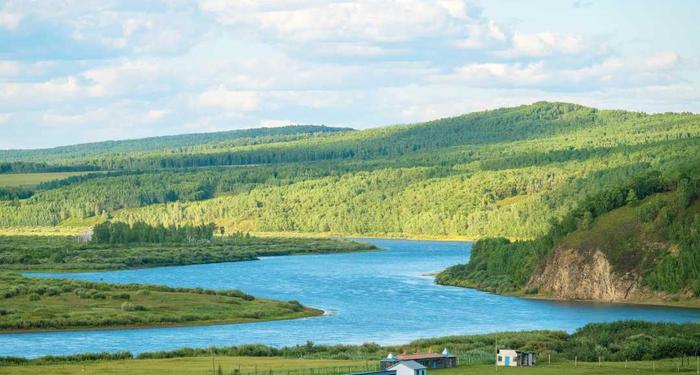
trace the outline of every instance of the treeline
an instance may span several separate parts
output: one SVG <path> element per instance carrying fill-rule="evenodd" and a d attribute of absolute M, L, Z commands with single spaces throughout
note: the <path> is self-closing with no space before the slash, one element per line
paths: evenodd
<path fill-rule="evenodd" d="M 646 275 L 645 280 L 653 289 L 676 293 L 686 290 L 691 290 L 695 296 L 700 296 L 700 204 L 697 200 L 700 196 L 700 180 L 684 176 L 679 182 L 671 200 L 658 200 L 656 204 L 647 206 L 639 215 L 639 220 L 645 223 L 650 223 L 657 230 L 663 232 L 665 237 L 671 242 L 678 245 L 677 252 L 668 251 L 655 265 L 654 269 Z"/>
<path fill-rule="evenodd" d="M 61 172 L 95 171 L 101 169 L 97 166 L 93 165 L 49 165 L 45 163 L 18 161 L 14 161 L 12 162 L 0 163 L 0 173 L 38 173 Z"/>
<path fill-rule="evenodd" d="M 0 201 L 5 201 L 21 199 L 26 199 L 30 197 L 34 194 L 34 191 L 31 189 L 23 187 L 0 187 Z"/>
<path fill-rule="evenodd" d="M 220 151 L 215 149 L 202 152 L 195 150 L 185 154 L 172 155 L 167 153 L 148 155 L 139 158 L 116 155 L 86 162 L 107 169 L 144 169 L 185 168 L 230 165 L 251 165 L 351 159 L 366 160 L 394 157 L 466 144 L 477 145 L 526 139 L 571 132 L 582 126 L 586 126 L 597 119 L 597 110 L 567 103 L 537 103 L 532 105 L 470 114 L 413 125 L 369 130 L 362 132 L 346 132 L 337 136 L 317 139 L 311 138 L 291 142 L 270 144 L 253 147 Z"/>
<path fill-rule="evenodd" d="M 603 357 L 604 361 L 649 360 L 695 356 L 700 349 L 700 324 L 694 323 L 679 324 L 636 321 L 619 321 L 610 323 L 591 323 L 577 330 L 572 334 L 559 331 L 528 331 L 454 336 L 417 340 L 403 345 L 381 346 L 374 343 L 367 343 L 360 345 L 317 345 L 312 342 L 288 347 L 275 347 L 263 345 L 244 345 L 227 347 L 195 348 L 186 348 L 170 351 L 140 353 L 135 356 L 129 353 L 92 353 L 59 357 L 53 356 L 30 359 L 11 357 L 0 358 L 0 364 L 10 365 L 73 362 L 88 360 L 132 359 L 152 359 L 215 356 L 240 356 L 326 359 L 379 360 L 391 352 L 396 353 L 405 350 L 428 352 L 439 352 L 444 348 L 457 355 L 463 354 L 495 358 L 494 347 L 537 352 L 540 360 L 549 355 L 554 361 L 562 359 L 594 362 Z"/>
<path fill-rule="evenodd" d="M 54 164 L 67 165 L 90 164 L 94 167 L 99 165 L 107 169 L 113 169 L 118 166 L 114 161 L 132 158 L 139 155 L 143 157 L 153 153 L 159 153 L 164 155 L 181 153 L 196 152 L 259 144 L 289 141 L 319 135 L 352 131 L 352 129 L 310 125 L 295 125 L 273 128 L 258 128 L 206 133 L 198 133 L 128 140 L 99 142 L 57 147 L 48 149 L 26 150 L 0 150 L 0 159 L 16 161 L 27 161 L 37 163 L 49 161 Z"/>
<path fill-rule="evenodd" d="M 151 226 L 141 222 L 137 222 L 130 225 L 125 223 L 107 221 L 94 226 L 93 233 L 91 241 L 96 244 L 119 244 L 142 243 L 187 243 L 209 241 L 213 238 L 214 234 L 215 224 L 171 226 L 166 227 L 161 225 L 157 226 Z"/>
<path fill-rule="evenodd" d="M 254 260 L 261 256 L 333 253 L 375 250 L 374 245 L 351 241 L 324 239 L 256 237 L 242 234 L 233 234 L 224 236 L 218 236 L 209 241 L 193 243 L 130 243 L 122 244 L 81 242 L 72 237 L 52 236 L 14 236 L 0 237 L 0 268 L 18 270 L 67 271 L 82 270 L 108 270 L 225 262 Z"/>

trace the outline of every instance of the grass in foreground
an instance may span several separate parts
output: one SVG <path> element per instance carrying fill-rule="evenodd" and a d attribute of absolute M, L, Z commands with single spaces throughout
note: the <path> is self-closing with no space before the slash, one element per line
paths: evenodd
<path fill-rule="evenodd" d="M 295 301 L 285 302 L 256 298 L 236 290 L 217 291 L 144 285 L 117 285 L 70 280 L 36 279 L 8 273 L 0 274 L 0 331 L 27 331 L 65 329 L 89 329 L 123 327 L 189 325 L 250 322 L 307 317 L 321 314 L 318 310 L 307 308 Z"/>
<path fill-rule="evenodd" d="M 154 375 L 158 374 L 183 375 L 216 375 L 220 366 L 222 374 L 234 374 L 239 368 L 242 375 L 328 375 L 345 374 L 355 371 L 362 371 L 368 366 L 372 369 L 376 368 L 378 361 L 294 359 L 278 357 L 205 357 L 139 360 L 124 360 L 89 362 L 73 364 L 39 365 L 28 365 L 5 367 L 0 368 L 3 374 L 12 375 L 47 374 L 105 374 Z M 695 374 L 696 368 L 695 359 L 681 363 L 682 359 L 669 359 L 658 361 L 610 362 L 597 363 L 581 362 L 574 363 L 566 361 L 547 363 L 541 363 L 534 367 L 506 368 L 495 368 L 492 364 L 461 365 L 456 368 L 439 370 L 429 369 L 428 373 L 432 375 L 493 374 L 516 374 L 520 375 L 539 374 L 591 374 L 610 375 L 629 374 L 675 374 L 679 373 Z"/>
<path fill-rule="evenodd" d="M 54 180 L 62 179 L 74 176 L 86 174 L 91 172 L 51 172 L 49 173 L 22 173 L 0 174 L 0 186 L 5 187 L 30 187 L 35 186 L 43 182 Z"/>
<path fill-rule="evenodd" d="M 586 374 L 591 375 L 597 374 L 604 375 L 609 374 L 613 375 L 626 374 L 675 374 L 679 373 L 694 374 L 696 370 L 694 358 L 690 364 L 686 361 L 682 367 L 680 359 L 669 359 L 658 361 L 610 362 L 597 363 L 585 362 L 577 362 L 576 366 L 572 361 L 548 363 L 544 362 L 532 367 L 515 367 L 507 368 L 501 367 L 497 369 L 494 365 L 461 366 L 453 369 L 435 370 L 428 370 L 431 375 L 460 375 L 464 374 L 475 375 L 489 374 L 546 375 Z"/>
<path fill-rule="evenodd" d="M 40 365 L 27 365 L 7 367 L 0 367 L 0 373 L 9 375 L 40 374 L 104 374 L 153 375 L 158 374 L 181 375 L 216 374 L 219 366 L 226 375 L 240 368 L 241 373 L 247 373 L 263 375 L 270 375 L 270 369 L 279 375 L 287 375 L 288 370 L 290 375 L 311 375 L 311 369 L 315 369 L 313 374 L 320 375 L 319 369 L 327 370 L 337 369 L 340 374 L 364 369 L 365 361 L 311 359 L 293 359 L 278 357 L 204 357 L 161 359 L 101 361 L 72 364 Z"/>

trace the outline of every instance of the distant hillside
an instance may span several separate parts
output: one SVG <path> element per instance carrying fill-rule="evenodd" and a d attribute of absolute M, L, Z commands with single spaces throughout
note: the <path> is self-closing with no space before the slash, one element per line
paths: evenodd
<path fill-rule="evenodd" d="M 0 226 L 25 226 L 90 223 L 112 217 L 117 220 L 170 224 L 215 222 L 230 231 L 261 231 L 422 237 L 427 236 L 474 238 L 504 236 L 513 239 L 535 239 L 546 234 L 587 197 L 655 170 L 669 182 L 685 164 L 700 161 L 700 115 L 670 113 L 654 115 L 621 111 L 602 111 L 573 104 L 540 102 L 535 104 L 474 113 L 422 123 L 358 131 L 339 131 L 270 142 L 233 141 L 219 148 L 217 142 L 187 147 L 130 152 L 116 152 L 80 157 L 73 155 L 69 163 L 94 165 L 114 171 L 103 175 L 92 174 L 41 185 L 30 198 L 0 202 Z M 47 149 L 47 160 L 59 160 L 62 156 Z"/>
<path fill-rule="evenodd" d="M 217 132 L 176 135 L 127 140 L 98 142 L 44 149 L 28 150 L 0 150 L 0 161 L 10 164 L 9 162 L 35 162 L 55 165 L 59 164 L 76 165 L 92 164 L 98 167 L 108 167 L 95 162 L 95 159 L 108 159 L 123 156 L 131 158 L 148 155 L 148 151 L 154 151 L 160 155 L 184 153 L 190 153 L 199 151 L 224 149 L 233 147 L 287 141 L 305 138 L 314 135 L 352 131 L 350 128 L 339 128 L 311 125 L 293 125 L 284 127 L 245 129 Z M 29 172 L 26 170 L 15 170 L 15 172 Z"/>

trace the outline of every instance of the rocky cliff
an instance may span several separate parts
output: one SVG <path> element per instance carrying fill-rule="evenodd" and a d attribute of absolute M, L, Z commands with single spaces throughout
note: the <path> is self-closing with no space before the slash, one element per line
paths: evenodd
<path fill-rule="evenodd" d="M 528 282 L 528 289 L 536 288 L 540 294 L 559 299 L 593 300 L 611 302 L 624 302 L 637 299 L 648 293 L 642 285 L 641 275 L 634 271 L 629 271 L 622 274 L 615 272 L 610 262 L 602 251 L 584 252 L 569 248 L 560 248 L 556 249 L 541 271 L 534 274 Z"/>

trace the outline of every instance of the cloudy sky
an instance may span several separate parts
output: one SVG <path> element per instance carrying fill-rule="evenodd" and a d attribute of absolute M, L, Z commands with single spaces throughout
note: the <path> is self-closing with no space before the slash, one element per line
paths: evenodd
<path fill-rule="evenodd" d="M 602 108 L 618 108 L 651 112 L 700 111 L 700 27 L 700 1 L 589 0 L 487 1 L 452 0 L 338 1 L 304 0 L 0 0 L 0 148 L 34 148 L 101 140 L 291 124 L 322 124 L 363 128 L 425 120 L 473 111 L 545 100 L 569 101 Z"/>

